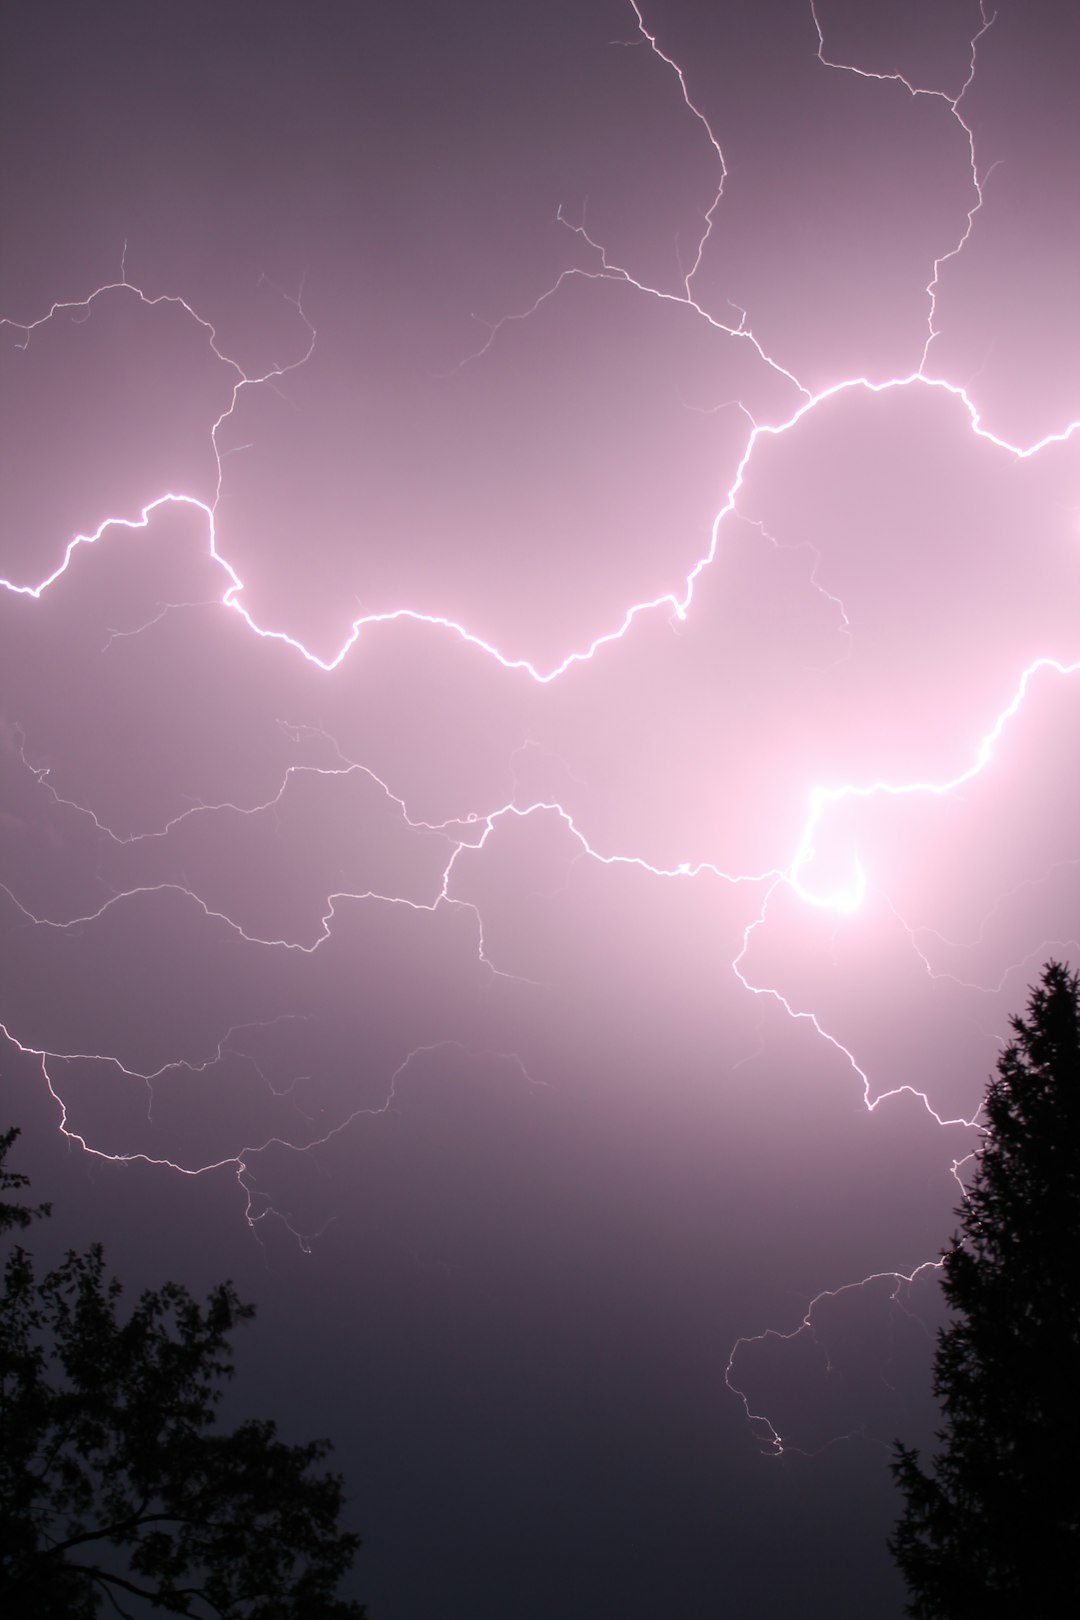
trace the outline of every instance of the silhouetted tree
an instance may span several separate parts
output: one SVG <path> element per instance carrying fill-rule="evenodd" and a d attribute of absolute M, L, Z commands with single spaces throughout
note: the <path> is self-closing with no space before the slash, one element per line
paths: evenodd
<path fill-rule="evenodd" d="M 51 1214 L 51 1206 L 45 1203 L 31 1208 L 0 1196 L 0 1233 L 14 1227 L 25 1229 L 36 1219 Z M 29 1184 L 29 1179 L 25 1174 L 9 1170 L 6 1165 L 7 1155 L 19 1135 L 17 1127 L 0 1134 L 0 1194 L 24 1190 Z"/>
<path fill-rule="evenodd" d="M 1051 961 L 1030 997 L 1026 1016 L 1011 1019 L 1015 1039 L 1002 1054 L 985 1102 L 986 1130 L 968 1196 L 957 1212 L 963 1229 L 943 1256 L 943 1288 L 953 1319 L 938 1335 L 934 1387 L 946 1420 L 930 1474 L 919 1468 L 918 1453 L 899 1444 L 893 1470 L 907 1503 L 889 1545 L 912 1594 L 907 1613 L 921 1620 L 1043 1620 L 1077 1610 L 1080 1593 L 1080 1490 L 1076 1461 L 1080 1430 L 1080 976 Z"/>
<path fill-rule="evenodd" d="M 174 1282 L 142 1294 L 126 1317 L 119 1314 L 120 1284 L 107 1278 L 101 1246 L 73 1253 L 38 1281 L 29 1252 L 17 1245 L 6 1262 L 0 1317 L 0 1612 L 35 1620 L 84 1620 L 96 1613 L 103 1594 L 121 1616 L 153 1609 L 230 1620 L 359 1620 L 365 1609 L 334 1595 L 360 1543 L 338 1527 L 343 1501 L 341 1476 L 320 1470 L 329 1444 L 285 1445 L 270 1422 L 245 1422 L 229 1434 L 210 1433 L 223 1381 L 232 1374 L 229 1333 L 253 1314 L 226 1283 L 214 1289 L 203 1307 Z M 0 1230 L 25 1227 L 48 1206 L 32 1209 L 0 1197 Z M 4 1167 L 17 1131 L 0 1135 L 0 1195 L 26 1186 L 27 1178 Z"/>

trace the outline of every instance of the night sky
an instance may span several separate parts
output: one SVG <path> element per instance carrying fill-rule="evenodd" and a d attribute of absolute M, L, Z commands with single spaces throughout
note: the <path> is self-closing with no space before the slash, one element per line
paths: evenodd
<path fill-rule="evenodd" d="M 937 1253 L 950 1235 L 981 1098 L 1008 1026 L 1047 956 L 1078 959 L 1077 719 L 1080 714 L 1080 250 L 1077 26 L 1050 0 L 746 0 L 316 0 L 14 2 L 0 23 L 0 576 L 0 1122 L 24 1129 L 13 1162 L 56 1207 L 41 1254 L 100 1238 L 132 1291 L 174 1276 L 200 1292 L 225 1275 L 258 1304 L 226 1413 L 277 1415 L 287 1439 L 331 1436 L 364 1544 L 352 1588 L 378 1620 L 757 1620 L 894 1620 L 905 1598 L 883 1543 L 900 1507 L 887 1469 L 892 1438 L 929 1441 Z"/>

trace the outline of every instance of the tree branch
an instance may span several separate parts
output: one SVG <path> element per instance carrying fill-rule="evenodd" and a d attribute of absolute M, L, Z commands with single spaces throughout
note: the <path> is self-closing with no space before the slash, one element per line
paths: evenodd
<path fill-rule="evenodd" d="M 153 1605 L 181 1615 L 190 1615 L 190 1610 L 185 1600 L 180 1608 L 172 1599 L 184 1600 L 191 1597 L 210 1602 L 198 1588 L 178 1589 L 172 1593 L 141 1588 L 126 1578 L 94 1566 L 65 1561 L 65 1568 L 87 1576 L 95 1581 L 114 1584 L 136 1596 L 149 1600 Z"/>
<path fill-rule="evenodd" d="M 109 1539 L 145 1524 L 167 1522 L 183 1524 L 196 1522 L 180 1514 L 163 1512 L 148 1514 L 140 1510 L 125 1519 L 73 1536 L 46 1549 L 38 1556 L 51 1557 L 62 1554 L 67 1550 L 75 1546 L 98 1540 Z"/>

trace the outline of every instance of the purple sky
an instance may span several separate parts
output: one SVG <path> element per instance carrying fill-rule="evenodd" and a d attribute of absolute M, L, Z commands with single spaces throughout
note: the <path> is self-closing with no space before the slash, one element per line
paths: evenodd
<path fill-rule="evenodd" d="M 886 1466 L 892 1437 L 928 1438 L 936 1255 L 949 1236 L 973 1119 L 1012 1013 L 1047 955 L 1076 959 L 1080 861 L 1075 819 L 1080 517 L 1076 35 L 1050 0 L 1003 0 L 992 20 L 969 0 L 685 0 L 377 5 L 364 0 L 23 4 L 5 12 L 0 142 L 6 155 L 0 297 L 0 909 L 3 1102 L 60 1247 L 101 1236 L 131 1286 L 232 1277 L 259 1306 L 231 1406 L 278 1414 L 289 1437 L 331 1434 L 365 1543 L 355 1582 L 376 1620 L 595 1620 L 899 1616 L 904 1598 L 883 1544 L 898 1507 Z"/>

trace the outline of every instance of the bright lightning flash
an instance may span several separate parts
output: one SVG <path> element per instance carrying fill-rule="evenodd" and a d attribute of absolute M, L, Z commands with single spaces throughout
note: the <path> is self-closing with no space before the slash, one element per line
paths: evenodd
<path fill-rule="evenodd" d="M 120 531 L 143 531 L 167 507 L 190 511 L 204 529 L 207 555 L 221 577 L 220 603 L 256 638 L 279 643 L 330 678 L 372 626 L 413 622 L 438 637 L 455 637 L 514 679 L 549 688 L 574 668 L 608 658 L 652 614 L 686 621 L 693 609 L 697 585 L 716 560 L 739 509 L 745 480 L 763 443 L 798 434 L 807 421 L 840 395 L 935 394 L 947 397 L 975 435 L 1002 457 L 1025 462 L 1080 431 L 1075 420 L 1029 443 L 1010 442 L 988 428 L 970 385 L 934 374 L 931 368 L 940 327 L 939 292 L 942 275 L 969 243 L 985 201 L 985 181 L 963 103 L 975 79 L 977 48 L 995 20 L 984 8 L 971 44 L 968 74 L 955 94 L 911 83 L 900 74 L 871 73 L 829 57 L 822 22 L 810 7 L 822 69 L 897 83 L 913 98 L 930 98 L 946 106 L 969 154 L 971 199 L 959 236 L 934 259 L 926 286 L 926 330 L 914 369 L 896 377 L 850 376 L 814 392 L 756 338 L 745 313 L 726 324 L 700 302 L 696 290 L 722 205 L 729 171 L 719 140 L 693 97 L 687 75 L 650 30 L 643 7 L 629 0 L 641 44 L 653 54 L 711 151 L 719 177 L 681 283 L 667 288 L 638 278 L 560 209 L 559 218 L 590 258 L 589 268 L 567 268 L 531 305 L 492 324 L 484 345 L 462 364 L 481 365 L 509 322 L 526 322 L 573 280 L 621 284 L 638 297 L 681 306 L 704 325 L 748 346 L 791 396 L 790 408 L 778 420 L 755 422 L 746 411 L 746 437 L 704 550 L 681 580 L 656 596 L 628 604 L 619 619 L 544 668 L 448 616 L 418 612 L 409 606 L 356 616 L 339 646 L 320 650 L 298 639 L 282 624 L 260 623 L 245 604 L 245 585 L 223 535 L 222 498 L 227 481 L 220 435 L 245 394 L 277 384 L 311 358 L 317 340 L 300 295 L 289 298 L 304 336 L 291 362 L 252 375 L 222 351 L 214 326 L 178 295 L 149 293 L 122 274 L 80 299 L 55 304 L 33 319 L 0 321 L 26 349 L 43 327 L 64 317 L 90 318 L 105 297 L 124 298 L 153 311 L 167 307 L 183 314 L 233 380 L 227 408 L 208 427 L 217 472 L 214 487 L 203 494 L 166 490 L 135 512 L 110 512 L 70 539 L 49 571 L 35 581 L 0 578 L 4 590 L 38 602 L 49 593 L 73 587 L 68 578 L 91 564 L 84 554 Z M 169 839 L 182 824 L 227 815 L 251 818 L 272 814 L 301 777 L 367 778 L 405 827 L 444 841 L 446 856 L 428 894 L 418 899 L 368 888 L 330 893 L 319 927 L 306 939 L 265 935 L 208 904 L 194 887 L 176 883 L 132 886 L 78 916 L 49 916 L 3 890 L 24 920 L 43 930 L 80 930 L 92 927 L 108 912 L 169 890 L 248 946 L 271 951 L 314 953 L 331 937 L 336 916 L 347 904 L 460 910 L 471 916 L 479 959 L 494 973 L 504 971 L 487 955 L 481 911 L 454 887 L 464 851 L 483 852 L 501 824 L 530 818 L 558 820 L 582 858 L 607 866 L 634 866 L 658 880 L 742 885 L 758 896 L 731 970 L 747 995 L 771 999 L 788 1018 L 804 1022 L 855 1074 L 867 1110 L 904 1094 L 916 1099 L 942 1128 L 971 1129 L 976 1121 L 941 1114 L 925 1091 L 906 1084 L 878 1093 L 855 1056 L 810 1009 L 799 1008 L 778 989 L 751 981 L 747 961 L 755 935 L 784 890 L 808 907 L 849 917 L 880 881 L 852 849 L 846 879 L 820 888 L 814 877 L 814 853 L 837 807 L 865 801 L 952 795 L 986 770 L 1006 729 L 1018 723 L 1027 695 L 1036 684 L 1080 674 L 1080 662 L 1039 656 L 1015 673 L 982 733 L 943 779 L 807 783 L 799 837 L 784 857 L 764 871 L 733 871 L 713 861 L 680 861 L 662 868 L 631 852 L 610 849 L 556 800 L 509 801 L 438 824 L 413 818 L 391 784 L 340 752 L 332 767 L 290 766 L 273 795 L 257 804 L 197 803 L 155 829 L 119 834 L 88 809 L 59 794 L 20 738 L 21 763 L 56 806 L 91 821 L 97 834 L 115 846 Z M 246 1218 L 253 1227 L 273 1211 L 253 1179 L 252 1166 L 269 1145 L 302 1152 L 346 1130 L 361 1115 L 387 1111 L 410 1064 L 431 1048 L 419 1047 L 389 1074 L 383 1100 L 298 1143 L 273 1136 L 211 1163 L 182 1164 L 166 1159 L 106 1153 L 69 1126 L 61 1076 L 73 1062 L 103 1067 L 152 1089 L 167 1071 L 202 1072 L 242 1049 L 240 1027 L 229 1028 L 211 1053 L 141 1074 L 107 1053 L 47 1052 L 0 1023 L 4 1039 L 35 1058 L 59 1111 L 60 1129 L 87 1152 L 109 1160 L 135 1156 L 190 1176 L 231 1169 L 243 1191 Z M 930 1261 L 905 1274 L 883 1274 L 816 1295 L 792 1335 L 769 1333 L 738 1339 L 724 1375 L 769 1452 L 782 1452 L 784 1440 L 768 1418 L 756 1412 L 737 1381 L 736 1362 L 747 1347 L 771 1338 L 814 1337 L 814 1315 L 823 1300 L 885 1280 L 896 1303 Z M 500 1053 L 501 1061 L 525 1073 L 515 1053 Z M 291 1228 L 303 1246 L 313 1235 Z"/>

